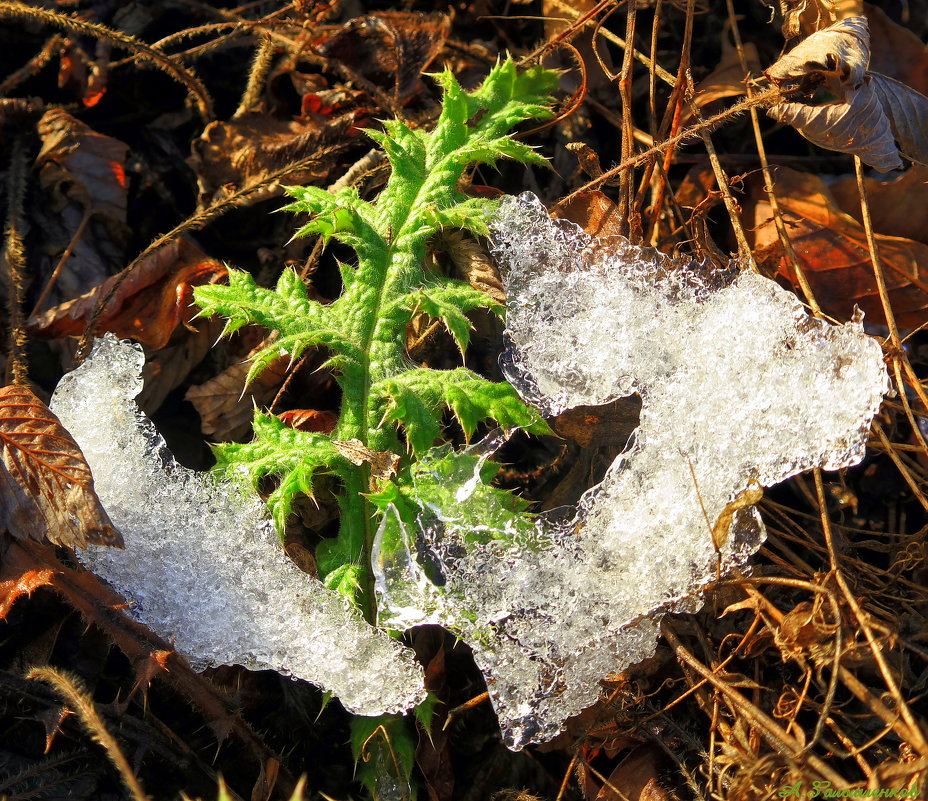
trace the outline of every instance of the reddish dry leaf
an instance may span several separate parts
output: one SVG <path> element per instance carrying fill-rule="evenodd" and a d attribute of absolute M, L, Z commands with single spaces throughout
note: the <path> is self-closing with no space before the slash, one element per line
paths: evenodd
<path fill-rule="evenodd" d="M 421 74 L 440 52 L 450 32 L 450 16 L 440 13 L 385 11 L 351 20 L 321 43 L 319 50 L 322 55 L 342 63 L 354 73 L 391 92 L 394 102 L 401 104 L 418 90 Z"/>
<path fill-rule="evenodd" d="M 91 543 L 123 547 L 122 537 L 112 524 L 94 492 L 91 472 L 79 448 L 57 418 L 27 387 L 12 385 L 0 389 L 0 524 L 18 539 L 48 540 L 61 546 L 84 547 Z"/>
<path fill-rule="evenodd" d="M 3 558 L 0 562 L 0 620 L 5 620 L 15 601 L 23 595 L 30 595 L 36 589 L 49 584 L 54 573 L 53 567 L 46 565 L 36 565 L 33 559 L 20 549 L 13 547 L 8 539 L 4 544 Z"/>
<path fill-rule="evenodd" d="M 165 347 L 178 325 L 189 323 L 197 310 L 191 306 L 193 287 L 213 283 L 225 277 L 227 270 L 223 265 L 207 256 L 186 238 L 179 237 L 151 254 L 134 268 L 123 282 L 100 319 L 97 333 L 111 332 L 122 338 L 130 338 L 158 349 Z M 82 335 L 98 298 L 105 294 L 117 279 L 118 275 L 108 279 L 92 291 L 32 317 L 28 322 L 28 332 L 46 339 Z"/>
<path fill-rule="evenodd" d="M 866 189 L 874 231 L 889 236 L 906 238 L 928 243 L 928 166 L 915 165 L 893 181 L 879 181 L 866 177 L 864 182 Z M 860 198 L 856 176 L 849 176 L 828 186 L 841 210 L 860 221 L 861 217 Z"/>
<path fill-rule="evenodd" d="M 557 218 L 565 219 L 575 223 L 587 233 L 593 236 L 602 237 L 616 235 L 623 236 L 625 227 L 619 214 L 617 205 L 602 192 L 594 190 L 580 193 L 567 204 L 558 208 L 554 215 Z"/>
<path fill-rule="evenodd" d="M 891 20 L 882 9 L 872 5 L 867 5 L 865 11 L 869 24 L 871 44 L 869 69 L 904 83 L 916 91 L 924 95 L 928 94 L 928 47 L 913 32 Z"/>
<path fill-rule="evenodd" d="M 285 411 L 277 416 L 289 426 L 300 431 L 324 433 L 328 434 L 334 429 L 338 421 L 337 415 L 330 411 L 320 411 L 307 409 Z"/>
<path fill-rule="evenodd" d="M 793 247 L 817 300 L 825 312 L 841 320 L 850 319 L 855 303 L 866 313 L 869 322 L 884 323 L 885 319 L 875 280 L 866 237 L 861 224 L 840 210 L 823 181 L 814 176 L 778 166 L 775 172 L 775 191 Z M 928 245 L 906 239 L 877 235 L 877 241 L 890 300 L 897 322 L 903 327 L 914 328 L 928 320 L 928 281 L 924 278 L 928 265 Z M 750 183 L 749 197 L 743 205 L 743 216 L 750 243 L 760 261 L 796 283 L 789 259 L 783 254 L 761 179 L 758 175 Z"/>

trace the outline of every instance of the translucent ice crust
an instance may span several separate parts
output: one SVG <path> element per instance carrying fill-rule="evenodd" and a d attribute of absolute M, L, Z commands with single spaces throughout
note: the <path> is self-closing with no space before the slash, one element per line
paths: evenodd
<path fill-rule="evenodd" d="M 238 664 L 254 670 L 272 669 L 307 680 L 335 694 L 349 711 L 368 716 L 404 711 L 424 699 L 423 676 L 411 650 L 364 622 L 341 596 L 297 569 L 287 558 L 256 494 L 180 466 L 153 425 L 138 409 L 133 399 L 142 388 L 141 371 L 144 358 L 140 350 L 109 335 L 97 342 L 87 362 L 61 380 L 49 404 L 80 445 L 91 468 L 100 500 L 126 541 L 124 552 L 98 546 L 79 552 L 80 560 L 132 602 L 130 613 L 167 639 L 199 669 L 218 664 Z"/>
<path fill-rule="evenodd" d="M 505 358 L 508 377 L 524 397 L 549 413 L 638 393 L 643 405 L 634 442 L 572 512 L 528 526 L 513 512 L 470 514 L 469 505 L 480 491 L 481 455 L 443 453 L 413 472 L 419 525 L 404 524 L 396 510 L 388 508 L 374 552 L 381 621 L 395 629 L 427 622 L 445 624 L 473 646 L 508 744 L 514 747 L 555 737 L 565 719 L 596 701 L 599 680 L 652 654 L 662 613 L 699 608 L 701 590 L 719 574 L 745 565 L 764 539 L 763 525 L 754 506 L 761 489 L 815 466 L 834 471 L 862 460 L 869 426 L 889 385 L 880 347 L 856 321 L 837 327 L 808 316 L 794 295 L 756 274 L 672 260 L 619 239 L 595 240 L 570 223 L 551 220 L 536 197 L 525 195 L 505 201 L 493 227 L 496 251 L 504 269 L 510 349 Z M 435 475 L 453 476 L 461 489 L 451 498 L 435 490 Z"/>

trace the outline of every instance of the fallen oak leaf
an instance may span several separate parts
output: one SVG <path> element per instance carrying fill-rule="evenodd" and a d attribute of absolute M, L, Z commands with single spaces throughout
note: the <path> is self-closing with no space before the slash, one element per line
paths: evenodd
<path fill-rule="evenodd" d="M 122 536 L 114 527 L 94 492 L 91 472 L 79 447 L 54 414 L 25 386 L 11 385 L 0 389 L 0 518 L 0 524 L 18 539 L 46 540 L 61 545 L 84 548 L 90 543 L 123 548 Z"/>

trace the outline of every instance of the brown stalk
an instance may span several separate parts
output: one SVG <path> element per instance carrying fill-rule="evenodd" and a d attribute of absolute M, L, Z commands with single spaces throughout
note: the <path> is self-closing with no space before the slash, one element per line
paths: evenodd
<path fill-rule="evenodd" d="M 104 749 L 108 757 L 117 769 L 126 787 L 135 801 L 150 801 L 132 770 L 116 740 L 105 727 L 88 692 L 78 677 L 58 671 L 51 667 L 34 667 L 27 674 L 25 678 L 44 681 L 52 685 L 73 709 L 94 741 L 98 742 Z"/>
<path fill-rule="evenodd" d="M 771 207 L 774 222 L 780 242 L 794 271 L 801 290 L 815 317 L 822 317 L 822 312 L 809 283 L 788 234 L 774 189 L 774 182 L 761 132 L 757 108 L 750 108 L 749 112 L 756 145 L 761 164 L 761 171 L 764 177 L 764 189 Z M 726 0 L 726 4 L 734 42 L 745 78 L 745 93 L 748 98 L 752 97 L 754 91 L 750 81 L 750 76 L 733 0 Z"/>
<path fill-rule="evenodd" d="M 822 512 L 821 519 L 824 534 L 832 564 L 832 571 L 840 588 L 855 616 L 877 663 L 882 677 L 895 703 L 897 710 L 907 727 L 906 740 L 923 756 L 928 757 L 928 743 L 917 721 L 903 697 L 882 651 L 874 636 L 869 615 L 864 612 L 857 599 L 851 591 L 840 568 L 835 554 L 831 523 L 825 507 L 824 491 L 820 469 L 816 469 L 814 473 L 816 492 Z M 859 164 L 859 158 L 854 160 Z"/>
<path fill-rule="evenodd" d="M 783 96 L 778 87 L 771 87 L 752 98 L 745 98 L 727 109 L 704 120 L 628 159 L 588 182 L 558 202 L 553 208 L 555 209 L 567 204 L 581 193 L 601 186 L 604 182 L 617 176 L 623 172 L 639 165 L 667 149 L 675 149 L 684 142 L 703 136 L 703 132 L 709 132 L 751 108 L 773 105 L 782 101 Z"/>

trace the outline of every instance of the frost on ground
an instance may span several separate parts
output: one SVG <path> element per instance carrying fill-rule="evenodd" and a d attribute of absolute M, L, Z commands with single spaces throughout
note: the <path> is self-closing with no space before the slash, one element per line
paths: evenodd
<path fill-rule="evenodd" d="M 133 400 L 142 388 L 141 371 L 144 358 L 140 350 L 109 335 L 97 342 L 88 361 L 61 380 L 50 406 L 80 445 L 91 468 L 100 500 L 125 540 L 125 551 L 95 546 L 79 553 L 81 560 L 132 602 L 129 612 L 169 641 L 198 668 L 235 663 L 254 670 L 273 669 L 307 680 L 335 694 L 347 709 L 362 716 L 404 711 L 424 699 L 423 674 L 411 651 L 361 620 L 341 596 L 297 569 L 286 557 L 256 494 L 179 466 L 152 423 L 138 410 Z"/>
<path fill-rule="evenodd" d="M 888 387 L 880 346 L 855 322 L 835 327 L 808 316 L 795 296 L 757 274 L 675 262 L 615 238 L 594 240 L 569 223 L 553 221 L 532 195 L 506 201 L 493 227 L 497 254 L 506 272 L 509 377 L 525 398 L 550 413 L 639 393 L 643 403 L 637 435 L 600 484 L 585 493 L 576 510 L 540 522 L 527 534 L 514 518 L 499 525 L 497 534 L 467 527 L 469 501 L 479 489 L 479 462 L 462 454 L 458 463 L 460 490 L 452 502 L 438 506 L 422 485 L 418 531 L 387 515 L 383 526 L 399 526 L 408 548 L 388 558 L 375 547 L 382 624 L 397 628 L 427 622 L 444 624 L 468 641 L 483 672 L 507 742 L 512 748 L 555 737 L 565 719 L 596 701 L 599 680 L 652 654 L 662 612 L 698 609 L 700 591 L 720 573 L 745 566 L 764 538 L 763 524 L 754 506 L 760 489 L 814 467 L 832 470 L 861 461 L 870 424 Z M 431 472 L 454 473 L 446 454 Z M 426 464 L 413 478 L 426 484 L 431 475 Z"/>

